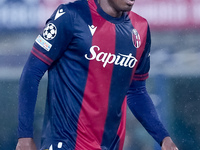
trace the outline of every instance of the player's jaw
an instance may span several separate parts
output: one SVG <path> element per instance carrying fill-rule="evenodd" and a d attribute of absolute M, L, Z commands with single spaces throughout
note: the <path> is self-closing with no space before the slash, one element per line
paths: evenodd
<path fill-rule="evenodd" d="M 135 0 L 125 0 L 126 6 L 126 10 L 124 11 L 130 11 L 132 8 L 135 2 Z"/>
<path fill-rule="evenodd" d="M 101 5 L 103 9 L 108 10 L 108 14 L 111 13 L 111 15 L 115 17 L 119 17 L 122 12 L 129 11 L 131 10 L 134 4 L 135 0 L 99 0 L 100 4 Z"/>
<path fill-rule="evenodd" d="M 119 11 L 130 11 L 131 10 L 133 5 L 134 5 L 135 0 L 109 0 L 111 5 L 114 5 L 112 6 L 116 8 L 114 9 L 117 9 Z"/>

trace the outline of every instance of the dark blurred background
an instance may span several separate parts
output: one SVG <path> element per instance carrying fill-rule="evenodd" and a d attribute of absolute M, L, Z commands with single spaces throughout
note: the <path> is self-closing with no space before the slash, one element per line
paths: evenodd
<path fill-rule="evenodd" d="M 161 119 L 180 150 L 200 150 L 200 59 L 200 0 L 136 0 L 133 10 L 148 20 L 151 30 L 152 40 L 150 77 L 147 82 L 148 89 Z M 46 21 L 59 4 L 69 2 L 65 0 L 0 0 L 0 150 L 14 150 L 17 142 L 17 121 L 18 85 L 21 72 L 32 47 L 34 40 L 42 29 Z M 148 134 L 134 117 L 128 109 L 127 116 L 127 132 L 125 142 L 124 150 L 160 150 L 159 146 Z M 40 138 L 43 119 L 47 82 L 46 74 L 40 84 L 37 103 L 35 111 L 35 123 L 34 138 L 38 147 L 40 144 Z"/>

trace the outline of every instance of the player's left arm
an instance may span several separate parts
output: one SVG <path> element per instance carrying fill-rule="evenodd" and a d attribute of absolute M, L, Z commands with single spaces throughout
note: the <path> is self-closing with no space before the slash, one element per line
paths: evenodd
<path fill-rule="evenodd" d="M 177 148 L 171 139 L 168 132 L 167 131 L 161 122 L 159 118 L 154 105 L 146 89 L 145 80 L 138 81 L 134 80 L 133 80 L 131 85 L 128 91 L 127 96 L 127 103 L 130 109 L 135 116 L 144 127 L 151 136 L 162 146 L 162 150 L 171 150 L 171 148 L 174 150 L 178 150 L 175 148 Z"/>
<path fill-rule="evenodd" d="M 145 80 L 141 81 L 139 81 L 133 80 L 129 90 L 127 94 L 127 103 L 130 109 L 135 116 L 144 127 L 151 136 L 162 146 L 162 150 L 178 150 L 178 149 L 170 137 L 169 133 L 167 131 L 160 120 L 157 113 L 154 105 L 146 89 Z"/>
<path fill-rule="evenodd" d="M 145 82 L 145 80 L 141 81 L 139 81 L 133 80 L 131 85 L 128 91 L 127 96 L 127 103 L 130 109 L 135 116 L 140 122 L 152 137 L 160 144 L 162 143 L 162 141 L 164 138 L 169 136 L 169 134 L 166 130 L 163 125 L 160 121 L 159 119 L 153 103 L 146 89 Z"/>
<path fill-rule="evenodd" d="M 148 73 L 150 69 L 150 54 L 151 40 L 150 29 L 148 25 L 148 27 L 146 37 L 146 42 L 145 47 L 138 64 L 131 84 L 129 89 L 127 93 L 127 103 L 130 109 L 135 116 L 140 122 L 152 137 L 162 146 L 162 150 L 177 150 L 177 148 L 171 139 L 168 132 L 167 131 L 161 122 L 159 118 L 154 105 L 146 89 L 146 80 L 148 77 Z"/>

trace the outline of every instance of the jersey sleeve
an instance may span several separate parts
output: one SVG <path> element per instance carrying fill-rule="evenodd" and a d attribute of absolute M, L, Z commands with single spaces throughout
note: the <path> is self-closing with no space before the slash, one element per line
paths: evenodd
<path fill-rule="evenodd" d="M 161 145 L 164 138 L 168 136 L 170 136 L 168 132 L 164 126 L 159 118 L 156 110 L 151 98 L 150 97 L 146 89 L 146 85 L 145 81 L 132 81 L 131 85 L 127 93 L 127 103 L 131 111 L 137 119 L 143 126 L 147 131 L 157 142 L 157 143 Z"/>
<path fill-rule="evenodd" d="M 66 51 L 67 47 L 71 40 L 73 36 L 73 23 L 72 12 L 70 12 L 66 5 L 62 4 L 55 11 L 49 19 L 47 20 L 46 25 L 42 32 L 38 35 L 33 46 L 31 53 L 44 62 L 48 65 L 50 65 L 56 60 L 61 57 L 64 52 Z"/>
<path fill-rule="evenodd" d="M 149 75 L 150 65 L 150 55 L 151 39 L 150 30 L 149 25 L 147 31 L 147 36 L 146 41 L 145 48 L 139 61 L 139 63 L 136 69 L 135 73 L 133 77 L 133 80 L 143 80 L 147 79 Z"/>
<path fill-rule="evenodd" d="M 18 138 L 33 137 L 33 128 L 34 114 L 34 110 L 37 98 L 38 88 L 39 83 L 42 77 L 48 68 L 49 66 L 45 63 L 36 57 L 32 54 L 31 53 L 23 69 L 23 71 L 21 75 L 19 84 L 18 109 Z"/>

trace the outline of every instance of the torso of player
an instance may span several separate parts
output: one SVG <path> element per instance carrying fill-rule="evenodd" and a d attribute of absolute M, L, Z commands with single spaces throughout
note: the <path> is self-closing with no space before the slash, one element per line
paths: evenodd
<path fill-rule="evenodd" d="M 49 93 L 48 98 L 50 106 L 53 110 L 49 110 L 53 115 L 52 120 L 50 121 L 54 130 L 55 137 L 64 137 L 63 132 L 66 135 L 72 134 L 76 140 L 76 149 L 84 149 L 84 147 L 88 147 L 90 149 L 101 149 L 100 147 L 104 145 L 110 147 L 114 140 L 123 142 L 125 134 L 125 120 L 126 104 L 125 97 L 135 71 L 145 47 L 146 37 L 146 31 L 140 32 L 143 27 L 147 28 L 147 26 L 140 27 L 139 29 L 135 28 L 128 14 L 125 12 L 121 18 L 114 18 L 108 15 L 96 4 L 94 0 L 90 0 L 83 5 L 81 2 L 81 8 L 80 8 L 73 4 L 71 4 L 73 8 L 70 13 L 72 17 L 73 36 L 66 49 L 60 58 L 53 63 L 49 70 Z M 62 116 L 64 117 L 58 117 L 58 115 Z M 51 130 L 50 127 L 47 132 Z M 120 143 L 114 143 L 118 145 Z"/>
<path fill-rule="evenodd" d="M 102 13 L 95 10 L 96 8 L 90 5 L 91 20 L 84 16 L 81 10 L 76 12 L 73 17 L 74 30 L 73 38 L 67 49 L 64 54 L 59 61 L 67 61 L 67 65 L 71 65 L 65 68 L 70 69 L 70 66 L 76 66 L 76 68 L 84 68 L 86 72 L 92 75 L 95 80 L 95 84 L 104 86 L 112 78 L 113 82 L 115 82 L 116 86 L 122 86 L 128 88 L 130 83 L 133 72 L 139 62 L 138 58 L 136 58 L 136 51 L 138 47 L 140 47 L 142 39 L 143 38 L 133 26 L 128 16 L 124 14 L 123 17 L 117 19 Z M 84 70 L 74 69 L 76 70 L 71 69 L 70 72 L 75 74 L 79 80 L 86 75 L 81 72 Z M 101 83 L 97 84 L 99 77 L 102 78 Z M 95 79 L 95 75 L 99 76 Z M 134 31 L 138 33 L 134 34 Z M 144 35 L 144 39 L 146 38 Z M 94 80 L 91 81 L 94 82 Z"/>

